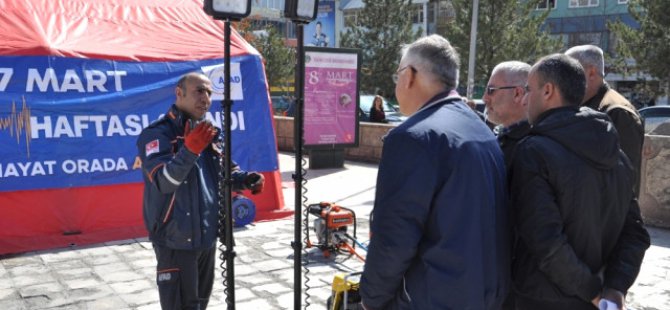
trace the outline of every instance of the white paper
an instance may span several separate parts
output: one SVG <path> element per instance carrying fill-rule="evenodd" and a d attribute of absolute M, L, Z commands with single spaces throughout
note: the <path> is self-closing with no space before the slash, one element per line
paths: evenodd
<path fill-rule="evenodd" d="M 602 310 L 617 310 L 619 309 L 616 303 L 610 301 L 605 299 L 601 299 L 599 303 L 599 309 Z"/>

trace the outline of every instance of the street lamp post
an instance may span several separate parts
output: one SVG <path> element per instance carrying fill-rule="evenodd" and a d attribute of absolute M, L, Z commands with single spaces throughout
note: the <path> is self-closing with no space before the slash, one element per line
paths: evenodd
<path fill-rule="evenodd" d="M 234 253 L 233 249 L 232 196 L 232 185 L 231 132 L 231 116 L 232 104 L 230 86 L 230 71 L 231 21 L 239 20 L 249 15 L 251 8 L 251 0 L 204 0 L 204 11 L 216 20 L 224 20 L 224 98 L 221 103 L 224 117 L 221 127 L 224 131 L 224 155 L 220 160 L 224 176 L 219 178 L 219 236 L 221 243 L 225 245 L 225 250 L 221 254 L 224 282 L 224 289 L 226 296 L 227 310 L 235 310 Z M 220 194 L 223 187 L 223 195 Z"/>
<path fill-rule="evenodd" d="M 303 94 L 304 86 L 304 25 L 315 19 L 318 7 L 319 0 L 286 0 L 284 13 L 285 17 L 290 19 L 296 24 L 297 44 L 297 62 L 295 74 L 295 84 L 296 112 L 294 120 L 294 146 L 296 151 L 295 162 L 295 171 L 293 178 L 295 186 L 294 231 L 294 240 L 292 244 L 294 251 L 294 309 L 297 310 L 301 308 L 302 284 L 302 240 L 301 235 L 302 229 L 302 190 L 303 176 L 302 169 L 303 152 L 304 102 Z"/>
<path fill-rule="evenodd" d="M 470 45 L 469 54 L 468 79 L 467 84 L 467 91 L 466 95 L 468 99 L 472 99 L 474 88 L 475 67 L 476 57 L 476 40 L 477 36 L 478 20 L 479 0 L 473 0 L 473 7 L 471 23 Z"/>

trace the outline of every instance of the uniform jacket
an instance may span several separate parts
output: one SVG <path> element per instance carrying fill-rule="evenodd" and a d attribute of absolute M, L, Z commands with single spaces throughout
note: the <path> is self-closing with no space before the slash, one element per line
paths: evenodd
<path fill-rule="evenodd" d="M 563 107 L 550 110 L 539 116 L 528 137 L 518 144 L 512 165 L 511 176 L 511 207 L 518 239 L 513 252 L 514 260 L 512 274 L 517 309 L 592 309 L 591 300 L 606 286 L 625 293 L 635 280 L 650 240 L 641 220 L 640 211 L 631 186 L 633 178 L 630 162 L 619 147 L 615 130 L 606 115 L 584 107 Z"/>
<path fill-rule="evenodd" d="M 595 110 L 608 114 L 612 121 L 619 135 L 619 143 L 621 148 L 630 160 L 635 170 L 633 184 L 635 191 L 639 197 L 640 179 L 641 155 L 644 138 L 644 128 L 642 119 L 636 109 L 627 99 L 611 88 L 605 82 L 594 96 L 583 104 Z"/>
<path fill-rule="evenodd" d="M 187 119 L 173 104 L 166 115 L 144 129 L 137 140 L 138 151 L 142 164 L 144 183 L 143 213 L 145 226 L 152 242 L 169 248 L 181 250 L 198 250 L 214 247 L 218 233 L 218 223 L 219 201 L 218 185 L 220 169 L 219 159 L 221 155 L 220 148 L 221 142 L 218 138 L 198 156 L 184 147 L 184 127 Z M 233 164 L 233 190 L 244 189 L 243 181 L 247 174 Z"/>
<path fill-rule="evenodd" d="M 371 309 L 499 309 L 508 290 L 509 262 L 509 244 L 506 219 L 505 169 L 501 152 L 492 133 L 469 106 L 457 95 L 446 98 L 446 93 L 435 98 L 404 122 L 392 130 L 385 139 L 379 168 L 371 229 L 372 237 L 361 282 L 361 294 L 364 304 Z"/>

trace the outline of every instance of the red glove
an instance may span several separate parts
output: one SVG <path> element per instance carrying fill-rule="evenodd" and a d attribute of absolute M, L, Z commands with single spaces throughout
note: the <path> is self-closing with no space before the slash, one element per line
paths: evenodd
<path fill-rule="evenodd" d="M 191 131 L 191 120 L 188 120 L 186 124 L 184 136 L 184 141 L 185 147 L 194 154 L 199 155 L 207 146 L 211 144 L 216 134 L 215 127 L 209 122 L 203 122 L 199 124 L 193 129 Z"/>
<path fill-rule="evenodd" d="M 256 172 L 252 172 L 247 175 L 247 176 L 244 181 L 247 188 L 251 190 L 254 195 L 262 192 L 263 191 L 264 183 L 264 177 L 263 175 Z"/>

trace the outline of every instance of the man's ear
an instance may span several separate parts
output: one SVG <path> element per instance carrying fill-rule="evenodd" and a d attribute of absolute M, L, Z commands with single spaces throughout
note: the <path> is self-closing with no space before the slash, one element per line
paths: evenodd
<path fill-rule="evenodd" d="M 555 90 L 556 92 L 555 85 L 551 83 L 545 83 L 542 88 L 543 96 L 544 96 L 546 100 L 555 95 Z"/>
<path fill-rule="evenodd" d="M 514 101 L 521 102 L 525 94 L 525 91 L 523 87 L 517 87 L 515 88 L 514 89 Z"/>
<path fill-rule="evenodd" d="M 600 74 L 596 68 L 596 66 L 587 66 L 585 69 L 586 80 L 588 81 L 592 79 L 593 78 L 600 77 Z"/>
<path fill-rule="evenodd" d="M 416 71 L 411 68 L 409 68 L 405 71 L 410 71 L 405 74 L 409 74 L 408 81 L 407 86 L 408 84 L 408 88 L 417 83 L 418 82 L 416 78 L 417 78 L 417 76 Z"/>
<path fill-rule="evenodd" d="M 182 97 L 183 95 L 183 93 L 181 87 L 177 86 L 176 88 L 175 86 L 175 96 L 178 97 Z"/>

